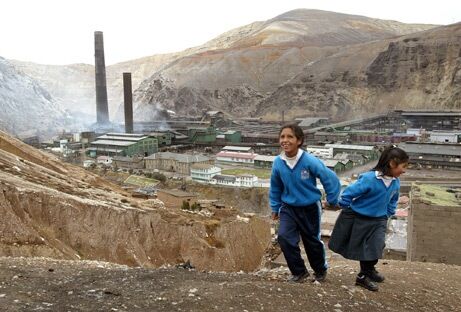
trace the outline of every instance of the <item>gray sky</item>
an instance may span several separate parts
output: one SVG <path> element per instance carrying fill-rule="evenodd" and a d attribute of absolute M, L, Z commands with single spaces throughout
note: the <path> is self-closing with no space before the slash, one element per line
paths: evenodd
<path fill-rule="evenodd" d="M 235 0 L 103 0 L 1 0 L 0 5 L 0 56 L 7 58 L 46 64 L 94 63 L 94 31 L 104 31 L 106 65 L 151 55 L 179 51 L 202 44 L 227 31 L 253 22 L 266 20 L 291 10 L 300 8 L 324 10 L 399 21 L 406 23 L 421 23 L 446 25 L 461 21 L 461 0 L 388 0 L 382 1 L 370 0 Z"/>

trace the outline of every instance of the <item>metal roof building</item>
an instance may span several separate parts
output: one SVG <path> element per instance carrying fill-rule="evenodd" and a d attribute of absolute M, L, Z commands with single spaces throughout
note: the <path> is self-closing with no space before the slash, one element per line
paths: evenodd
<path fill-rule="evenodd" d="M 108 133 L 101 136 L 97 137 L 95 141 L 91 142 L 88 151 L 90 155 L 94 157 L 98 155 L 107 155 L 132 156 L 137 155 L 142 156 L 146 156 L 158 151 L 158 140 L 154 137 L 142 134 L 111 133 Z"/>

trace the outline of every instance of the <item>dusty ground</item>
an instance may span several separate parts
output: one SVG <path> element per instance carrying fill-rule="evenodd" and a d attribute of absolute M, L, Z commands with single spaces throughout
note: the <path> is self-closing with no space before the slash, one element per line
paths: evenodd
<path fill-rule="evenodd" d="M 288 275 L 286 268 L 280 268 L 249 273 L 219 273 L 201 272 L 179 268 L 151 269 L 133 268 L 101 262 L 77 261 L 60 261 L 41 258 L 0 258 L 0 311 L 216 311 L 419 311 L 461 311 L 461 267 L 441 264 L 403 262 L 387 260 L 380 265 L 380 269 L 388 278 L 375 293 L 352 285 L 356 271 L 356 263 L 339 259 L 331 259 L 328 280 L 322 284 L 308 282 L 301 284 L 292 284 L 285 281 Z"/>

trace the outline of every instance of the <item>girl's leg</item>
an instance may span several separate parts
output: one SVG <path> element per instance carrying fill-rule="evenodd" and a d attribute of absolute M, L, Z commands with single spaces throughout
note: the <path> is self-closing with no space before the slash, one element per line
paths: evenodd
<path fill-rule="evenodd" d="M 373 260 L 371 261 L 360 261 L 360 268 L 361 268 L 360 272 L 357 276 L 356 281 L 356 285 L 363 287 L 371 291 L 377 291 L 379 288 L 377 284 L 370 277 L 370 276 L 374 270 L 374 267 L 378 261 L 379 260 Z"/>
<path fill-rule="evenodd" d="M 291 272 L 295 276 L 304 275 L 307 271 L 304 261 L 301 256 L 299 245 L 300 238 L 298 226 L 296 220 L 296 216 L 293 211 L 293 208 L 288 206 L 283 206 L 280 212 L 280 225 L 278 233 L 278 241 L 285 258 L 288 266 Z"/>
<path fill-rule="evenodd" d="M 362 273 L 368 276 L 372 281 L 380 283 L 384 281 L 385 277 L 375 269 L 375 266 L 378 262 L 378 260 L 374 260 L 372 261 L 362 261 L 360 262 L 361 268 L 361 273 Z"/>
<path fill-rule="evenodd" d="M 327 265 L 324 245 L 321 239 L 320 231 L 321 213 L 321 208 L 319 203 L 307 207 L 303 207 L 298 211 L 299 225 L 301 236 L 309 262 L 316 275 L 321 276 L 325 273 L 328 267 Z"/>
<path fill-rule="evenodd" d="M 360 261 L 360 267 L 361 269 L 360 274 L 363 274 L 369 276 L 375 269 L 375 265 L 377 264 L 378 260 L 372 260 L 370 261 Z"/>

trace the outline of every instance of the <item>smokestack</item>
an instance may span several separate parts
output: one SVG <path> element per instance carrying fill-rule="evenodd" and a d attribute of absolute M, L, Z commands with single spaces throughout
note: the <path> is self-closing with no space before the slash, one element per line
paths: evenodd
<path fill-rule="evenodd" d="M 133 133 L 133 111 L 132 98 L 133 100 L 132 93 L 132 88 L 131 73 L 123 73 L 123 77 L 124 97 L 124 104 L 125 126 L 125 132 L 128 133 Z"/>
<path fill-rule="evenodd" d="M 103 32 L 99 31 L 94 31 L 95 49 L 95 73 L 96 95 L 96 104 L 97 124 L 109 124 L 108 101 L 107 96 L 106 75 L 105 64 L 104 51 L 103 36 Z"/>

